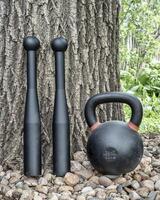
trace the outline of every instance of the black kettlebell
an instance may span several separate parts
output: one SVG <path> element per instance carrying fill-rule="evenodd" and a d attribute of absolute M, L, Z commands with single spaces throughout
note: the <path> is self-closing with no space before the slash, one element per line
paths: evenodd
<path fill-rule="evenodd" d="M 142 119 L 143 113 L 141 102 L 135 97 L 126 93 L 116 92 L 108 92 L 110 93 L 99 94 L 92 97 L 87 101 L 85 108 L 85 116 L 87 123 L 91 130 L 91 134 L 88 140 L 87 147 L 87 151 L 88 157 L 91 163 L 95 169 L 101 173 L 112 176 L 124 174 L 131 171 L 135 169 L 140 162 L 143 155 L 143 144 L 142 140 L 140 136 L 137 132 Z M 96 114 L 96 106 L 100 104 L 107 103 L 111 102 L 115 102 L 124 103 L 128 104 L 131 108 L 132 112 L 130 122 L 126 123 L 122 121 L 109 121 L 104 123 L 100 123 L 97 119 Z"/>

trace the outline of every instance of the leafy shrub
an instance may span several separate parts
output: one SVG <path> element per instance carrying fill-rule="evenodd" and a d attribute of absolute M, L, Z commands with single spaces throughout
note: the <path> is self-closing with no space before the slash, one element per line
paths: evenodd
<path fill-rule="evenodd" d="M 160 1 L 154 0 L 149 1 L 133 0 L 121 0 L 120 26 L 120 58 L 121 78 L 121 82 L 122 90 L 130 93 L 135 95 L 140 98 L 143 104 L 144 110 L 144 116 L 143 121 L 141 127 L 141 132 L 151 132 L 155 133 L 160 132 L 160 52 L 160 10 Z M 127 119 L 130 117 L 130 109 L 126 106 L 124 106 L 124 111 Z"/>

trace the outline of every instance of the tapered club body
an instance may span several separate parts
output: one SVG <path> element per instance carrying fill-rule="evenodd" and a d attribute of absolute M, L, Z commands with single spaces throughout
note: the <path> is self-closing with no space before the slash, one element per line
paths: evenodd
<path fill-rule="evenodd" d="M 70 138 L 69 121 L 69 117 L 68 113 L 66 97 L 65 90 L 65 79 L 64 52 L 66 51 L 67 47 L 67 42 L 64 38 L 60 37 L 55 39 L 51 42 L 51 46 L 54 52 L 55 56 L 55 86 L 56 84 L 55 91 L 55 99 L 54 108 L 53 121 L 53 125 L 52 130 L 53 128 L 53 173 L 58 176 L 64 176 L 66 172 L 70 171 Z"/>
<path fill-rule="evenodd" d="M 38 100 L 37 92 L 36 75 L 36 50 L 40 47 L 40 43 L 38 39 L 35 37 L 29 36 L 25 38 L 24 37 L 23 45 L 25 49 L 27 52 L 27 90 L 25 106 L 24 128 L 24 174 L 27 176 L 37 176 L 41 175 L 41 141 L 40 118 Z"/>

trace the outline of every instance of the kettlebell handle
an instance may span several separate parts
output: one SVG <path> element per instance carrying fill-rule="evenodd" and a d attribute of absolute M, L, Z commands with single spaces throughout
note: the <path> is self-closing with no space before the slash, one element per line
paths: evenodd
<path fill-rule="evenodd" d="M 87 123 L 90 128 L 94 126 L 98 121 L 96 115 L 96 107 L 100 104 L 115 102 L 124 103 L 130 106 L 132 112 L 130 121 L 128 124 L 130 128 L 136 131 L 138 131 L 138 128 L 142 120 L 143 114 L 143 110 L 142 105 L 139 99 L 136 97 L 127 93 L 117 92 L 107 92 L 109 93 L 98 94 L 91 97 L 87 102 L 85 108 L 85 116 Z"/>

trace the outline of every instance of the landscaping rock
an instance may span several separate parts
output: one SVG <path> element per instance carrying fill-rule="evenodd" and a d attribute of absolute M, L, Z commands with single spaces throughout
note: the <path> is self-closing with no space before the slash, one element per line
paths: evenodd
<path fill-rule="evenodd" d="M 60 196 L 56 193 L 52 192 L 53 193 L 49 193 L 47 199 L 50 200 L 58 200 L 58 196 Z"/>
<path fill-rule="evenodd" d="M 160 180 L 158 180 L 155 184 L 155 189 L 158 191 L 160 191 Z"/>
<path fill-rule="evenodd" d="M 54 179 L 54 184 L 59 185 L 64 185 L 64 179 L 61 177 L 56 177 L 55 181 Z"/>
<path fill-rule="evenodd" d="M 146 181 L 142 181 L 141 185 L 144 187 L 148 188 L 150 190 L 148 191 L 153 191 L 154 189 L 154 182 L 151 180 L 144 180 Z"/>
<path fill-rule="evenodd" d="M 75 161 L 78 161 L 82 163 L 85 159 L 86 161 L 86 155 L 83 151 L 79 151 L 75 153 L 74 154 L 73 156 Z"/>
<path fill-rule="evenodd" d="M 93 171 L 92 170 L 82 169 L 84 170 L 76 171 L 75 173 L 80 176 L 84 178 L 84 179 L 88 179 L 92 177 L 93 175 Z"/>
<path fill-rule="evenodd" d="M 77 161 L 71 161 L 71 172 L 80 171 L 82 169 L 84 169 L 84 167 Z"/>
<path fill-rule="evenodd" d="M 129 193 L 129 198 L 132 200 L 137 200 L 142 198 L 134 191 L 133 191 Z"/>
<path fill-rule="evenodd" d="M 97 197 L 102 200 L 106 198 L 106 194 L 105 191 L 98 191 L 96 194 Z"/>
<path fill-rule="evenodd" d="M 27 178 L 24 180 L 24 184 L 25 183 L 29 186 L 34 186 L 38 185 L 38 183 L 36 179 L 32 178 Z"/>
<path fill-rule="evenodd" d="M 152 162 L 152 166 L 155 167 L 159 167 L 160 165 L 160 160 L 154 160 L 156 161 Z"/>
<path fill-rule="evenodd" d="M 24 183 L 22 181 L 18 181 L 20 182 L 17 182 L 15 186 L 17 187 L 15 188 L 19 188 L 23 189 L 24 187 Z"/>
<path fill-rule="evenodd" d="M 122 177 L 119 177 L 115 179 L 114 182 L 116 184 L 122 184 L 127 182 L 126 178 Z"/>
<path fill-rule="evenodd" d="M 2 184 L 0 184 L 0 193 L 3 194 L 7 193 L 10 189 L 10 187 L 6 185 Z"/>
<path fill-rule="evenodd" d="M 35 190 L 41 193 L 47 194 L 48 192 L 48 187 L 46 186 L 41 185 L 37 185 L 35 188 Z"/>
<path fill-rule="evenodd" d="M 24 176 L 21 171 L 13 170 L 9 170 L 5 169 L 5 166 L 0 166 L 0 199 L 8 200 L 12 199 L 15 200 L 19 199 L 20 200 L 75 200 L 139 200 L 160 200 L 160 164 L 159 166 L 160 154 L 159 147 L 160 135 L 152 137 L 147 136 L 143 137 L 144 142 L 145 152 L 141 163 L 137 166 L 135 170 L 131 172 L 119 177 L 106 175 L 101 174 L 95 170 L 93 168 L 88 160 L 85 152 L 81 151 L 76 152 L 74 155 L 75 160 L 71 160 L 71 172 L 69 172 L 63 177 L 57 177 L 49 171 L 45 170 L 44 175 L 39 178 L 32 178 Z"/>
<path fill-rule="evenodd" d="M 107 194 L 112 193 L 117 193 L 117 186 L 115 185 L 111 185 L 106 188 L 106 192 Z"/>
<path fill-rule="evenodd" d="M 48 185 L 48 183 L 47 179 L 46 179 L 42 177 L 38 180 L 38 184 L 40 185 L 44 185 L 44 186 Z"/>
<path fill-rule="evenodd" d="M 86 195 L 91 196 L 95 196 L 96 192 L 93 188 L 88 186 L 89 187 L 84 187 L 81 192 L 83 196 L 88 196 Z"/>
<path fill-rule="evenodd" d="M 102 185 L 106 187 L 110 186 L 110 184 L 111 186 L 113 182 L 108 178 L 106 176 L 102 176 L 98 178 L 100 179 L 98 180 L 100 185 Z"/>
<path fill-rule="evenodd" d="M 89 180 L 89 182 L 92 182 L 98 185 L 99 183 L 99 177 L 97 176 L 92 176 Z"/>
<path fill-rule="evenodd" d="M 78 198 L 75 200 L 85 200 L 87 199 L 83 196 L 81 195 L 76 197 Z"/>
<path fill-rule="evenodd" d="M 60 186 L 58 190 L 60 192 L 65 192 L 69 191 L 73 192 L 74 191 L 73 187 L 69 186 Z"/>
<path fill-rule="evenodd" d="M 81 192 L 83 193 L 87 193 L 94 190 L 93 189 L 92 187 L 84 187 Z"/>
<path fill-rule="evenodd" d="M 133 180 L 131 184 L 132 188 L 136 190 L 141 187 L 140 186 L 140 185 L 138 181 L 134 180 Z"/>
<path fill-rule="evenodd" d="M 76 185 L 79 181 L 79 177 L 75 174 L 69 172 L 65 175 L 64 180 L 64 181 L 67 185 L 72 186 Z"/>
<path fill-rule="evenodd" d="M 154 182 L 158 181 L 159 179 L 160 181 L 160 175 L 156 175 L 152 177 L 151 176 L 151 180 Z"/>
<path fill-rule="evenodd" d="M 143 179 L 142 178 L 140 174 L 134 174 L 133 179 L 134 179 L 139 182 Z"/>
<path fill-rule="evenodd" d="M 136 191 L 140 196 L 146 198 L 147 197 L 149 193 L 149 189 L 147 187 L 144 187 L 140 188 L 137 190 Z"/>
<path fill-rule="evenodd" d="M 155 200 L 156 196 L 157 196 L 157 192 L 153 191 L 151 191 L 148 196 L 148 200 Z"/>

